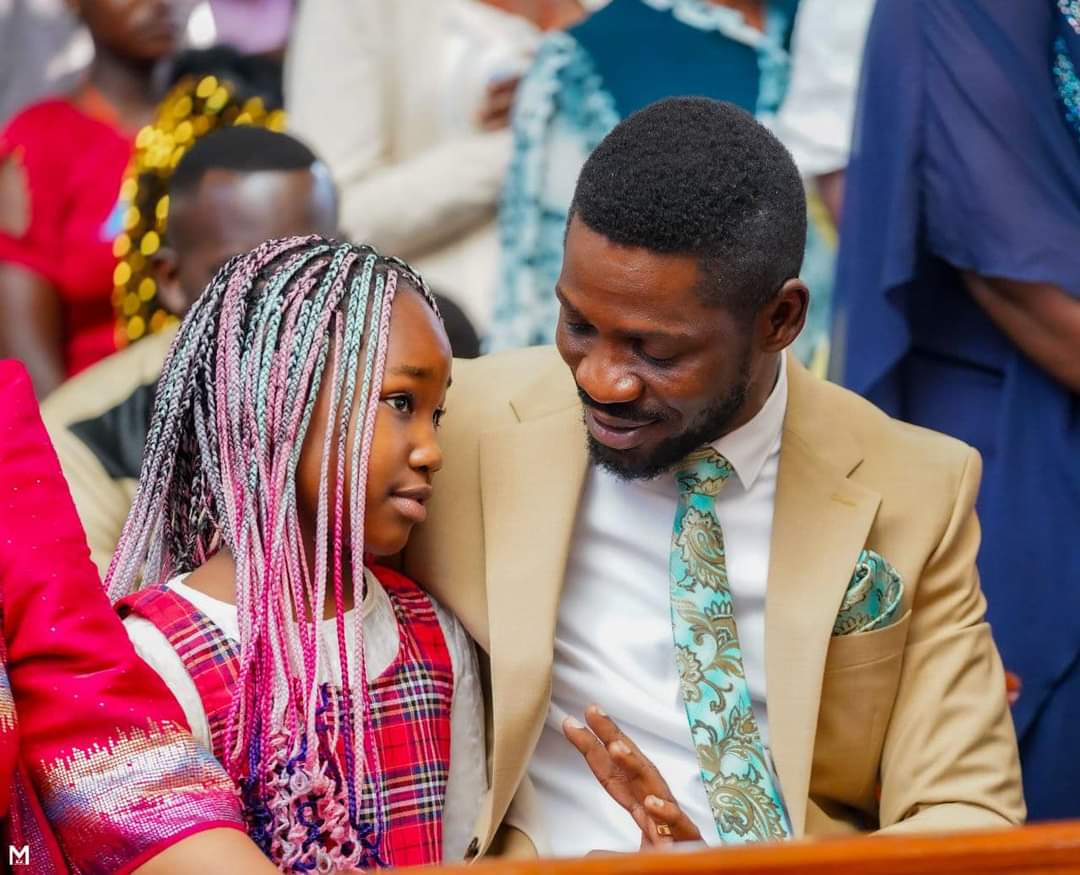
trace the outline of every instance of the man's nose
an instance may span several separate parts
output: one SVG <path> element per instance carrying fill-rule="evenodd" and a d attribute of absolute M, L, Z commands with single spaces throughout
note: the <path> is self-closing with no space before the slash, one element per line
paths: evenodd
<path fill-rule="evenodd" d="M 575 378 L 578 385 L 592 400 L 599 404 L 611 404 L 633 402 L 639 398 L 643 389 L 643 383 L 628 365 L 608 347 L 607 345 L 594 347 L 583 357 L 575 369 Z"/>

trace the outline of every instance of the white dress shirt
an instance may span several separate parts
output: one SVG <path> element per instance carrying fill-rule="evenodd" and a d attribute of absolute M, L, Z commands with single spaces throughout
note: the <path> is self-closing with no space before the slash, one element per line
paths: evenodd
<path fill-rule="evenodd" d="M 455 617 L 432 600 L 451 658 L 454 684 L 451 711 L 451 752 L 443 815 L 443 849 L 445 862 L 462 860 L 479 813 L 480 803 L 487 790 L 483 701 L 473 644 Z M 179 703 L 197 741 L 211 750 L 210 732 L 202 700 L 188 671 L 167 638 L 150 621 L 131 615 L 124 620 L 126 630 L 140 657 L 161 677 Z M 368 680 L 375 679 L 391 665 L 399 649 L 399 629 L 390 599 L 376 577 L 368 571 L 364 605 L 364 640 Z M 238 647 L 240 636 L 236 607 L 185 585 L 181 576 L 167 585 L 203 613 Z M 320 629 L 326 658 L 322 665 L 322 681 L 339 687 L 342 682 L 335 619 L 324 620 Z M 354 636 L 353 611 L 345 614 L 346 635 Z M 354 648 L 350 645 L 347 650 L 351 672 Z"/>
<path fill-rule="evenodd" d="M 669 558 L 678 491 L 671 472 L 649 481 L 626 482 L 595 466 L 588 473 L 566 571 L 555 636 L 551 706 L 528 772 L 538 794 L 531 823 L 523 824 L 543 855 L 572 856 L 594 850 L 637 851 L 642 834 L 631 818 L 601 787 L 576 749 L 563 737 L 562 722 L 568 715 L 582 720 L 585 706 L 597 703 L 641 748 L 667 780 L 676 799 L 709 844 L 720 844 L 700 773 L 677 677 L 670 615 Z M 764 406 L 751 421 L 712 444 L 729 461 L 736 472 L 716 498 L 716 513 L 724 532 L 728 573 L 747 682 L 764 743 L 768 744 L 765 675 L 765 594 L 782 427 L 787 403 L 786 364 L 782 358 L 778 381 Z"/>

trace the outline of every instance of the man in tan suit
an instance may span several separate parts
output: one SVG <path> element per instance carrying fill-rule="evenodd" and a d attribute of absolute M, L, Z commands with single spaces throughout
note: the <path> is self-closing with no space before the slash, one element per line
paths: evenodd
<path fill-rule="evenodd" d="M 803 327 L 809 290 L 797 279 L 805 236 L 805 203 L 797 172 L 783 147 L 748 115 L 728 104 L 689 98 L 656 103 L 622 122 L 589 158 L 577 185 L 559 284 L 558 352 L 544 347 L 457 365 L 442 437 L 446 459 L 429 512 L 405 554 L 406 570 L 457 613 L 489 659 L 491 683 L 490 790 L 471 852 L 568 855 L 701 838 L 708 844 L 861 831 L 929 831 L 1006 826 L 1024 818 L 1016 744 L 975 565 L 980 532 L 973 508 L 981 474 L 978 453 L 957 441 L 891 420 L 864 400 L 811 376 L 784 352 Z M 686 561 L 703 556 L 719 600 L 702 609 L 717 622 L 688 644 L 679 640 L 678 551 Z M 687 464 L 706 456 L 724 471 L 706 506 L 685 494 Z M 687 552 L 687 501 L 709 520 Z M 781 800 L 767 830 L 755 824 L 770 795 Z M 733 696 L 751 705 L 730 720 Z M 711 712 L 696 706 L 716 694 Z M 702 654 L 712 637 L 716 659 Z"/>

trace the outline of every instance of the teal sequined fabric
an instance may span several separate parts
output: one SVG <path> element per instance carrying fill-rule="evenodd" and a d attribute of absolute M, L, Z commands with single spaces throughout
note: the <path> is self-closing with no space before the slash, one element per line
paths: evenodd
<path fill-rule="evenodd" d="M 1052 56 L 1052 70 L 1055 84 L 1066 122 L 1080 143 L 1080 77 L 1077 70 L 1077 64 L 1080 59 L 1080 0 L 1057 0 L 1060 14 L 1057 37 L 1054 42 Z"/>

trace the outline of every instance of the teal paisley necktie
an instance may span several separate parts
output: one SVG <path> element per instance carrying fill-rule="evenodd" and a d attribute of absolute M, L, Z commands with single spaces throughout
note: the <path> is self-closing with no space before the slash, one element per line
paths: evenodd
<path fill-rule="evenodd" d="M 726 843 L 747 843 L 790 837 L 791 826 L 775 779 L 770 769 L 753 712 L 745 676 L 727 574 L 723 534 L 715 510 L 715 498 L 734 471 L 729 462 L 711 447 L 691 453 L 675 470 L 679 492 L 670 557 L 671 611 L 676 660 L 686 712 L 710 806 L 720 838 Z"/>

